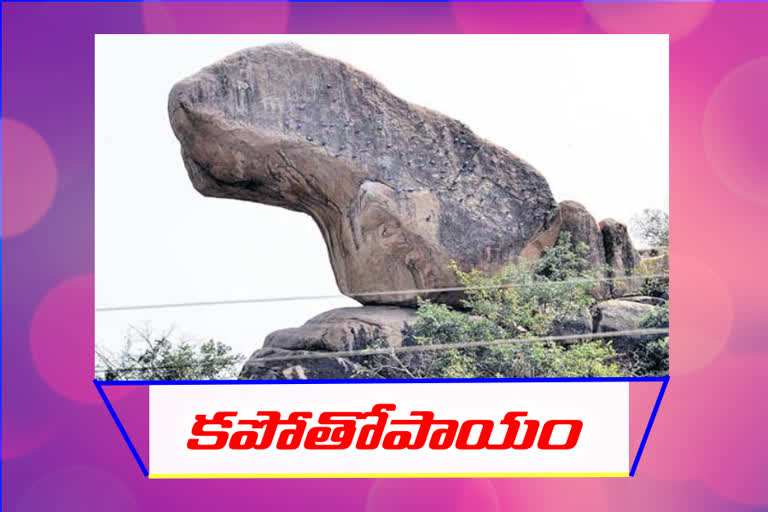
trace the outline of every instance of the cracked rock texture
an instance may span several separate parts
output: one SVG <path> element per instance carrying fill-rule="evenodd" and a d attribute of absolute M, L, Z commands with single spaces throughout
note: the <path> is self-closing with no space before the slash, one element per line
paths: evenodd
<path fill-rule="evenodd" d="M 556 241 L 558 209 L 546 180 L 536 169 L 508 151 L 478 137 L 463 123 L 396 97 L 373 78 L 337 60 L 315 55 L 292 43 L 245 49 L 212 65 L 173 86 L 168 105 L 172 127 L 181 144 L 183 159 L 194 187 L 206 196 L 240 199 L 282 207 L 310 214 L 322 232 L 340 291 L 366 304 L 415 305 L 415 293 L 377 293 L 383 291 L 450 287 L 458 284 L 448 265 L 453 259 L 464 269 L 476 268 L 492 273 L 520 257 L 535 258 Z M 439 302 L 456 304 L 460 297 L 456 292 L 423 295 Z"/>
<path fill-rule="evenodd" d="M 278 330 L 268 335 L 262 348 L 255 351 L 241 372 L 241 377 L 262 379 L 303 378 L 334 378 L 351 377 L 359 368 L 358 363 L 345 358 L 335 357 L 320 359 L 297 359 L 281 361 L 268 361 L 271 356 L 293 356 L 314 352 L 337 352 L 402 345 L 410 327 L 416 320 L 415 309 L 391 306 L 365 306 L 334 309 L 313 317 L 300 327 Z"/>
<path fill-rule="evenodd" d="M 640 255 L 634 248 L 626 226 L 611 218 L 600 221 L 599 225 L 602 234 L 606 260 L 608 267 L 608 276 L 614 278 L 623 278 L 610 282 L 612 296 L 625 296 L 639 294 L 643 287 L 644 279 L 638 276 L 632 279 L 625 279 L 633 276 L 635 269 L 641 261 Z"/>

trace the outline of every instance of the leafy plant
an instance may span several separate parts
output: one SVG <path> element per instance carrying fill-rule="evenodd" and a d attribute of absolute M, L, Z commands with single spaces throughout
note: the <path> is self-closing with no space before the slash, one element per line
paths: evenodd
<path fill-rule="evenodd" d="M 585 244 L 573 244 L 568 233 L 559 238 L 558 243 L 534 263 L 524 262 L 504 267 L 498 274 L 491 276 L 476 270 L 464 272 L 453 262 L 452 267 L 461 285 L 466 287 L 463 310 L 455 310 L 445 305 L 423 301 L 419 303 L 416 321 L 406 339 L 405 345 L 440 345 L 440 350 L 375 355 L 359 361 L 363 367 L 359 375 L 365 377 L 398 378 L 545 377 L 566 376 L 617 376 L 622 374 L 616 362 L 617 355 L 610 342 L 592 341 L 570 345 L 535 341 L 519 343 L 448 348 L 443 345 L 456 345 L 509 338 L 524 339 L 545 336 L 551 332 L 554 324 L 572 315 L 586 310 L 595 301 L 589 292 L 595 287 L 593 279 L 599 270 L 589 267 L 586 258 L 588 250 Z"/>
<path fill-rule="evenodd" d="M 149 328 L 139 329 L 131 327 L 124 346 L 118 355 L 114 355 L 104 348 L 97 348 L 96 353 L 97 361 L 102 368 L 97 368 L 97 373 L 102 373 L 101 380 L 205 380 L 235 378 L 239 369 L 238 365 L 245 358 L 239 354 L 232 354 L 232 348 L 220 342 L 211 340 L 198 344 L 193 344 L 186 340 L 172 340 L 172 332 L 167 332 L 160 335 L 154 335 Z"/>

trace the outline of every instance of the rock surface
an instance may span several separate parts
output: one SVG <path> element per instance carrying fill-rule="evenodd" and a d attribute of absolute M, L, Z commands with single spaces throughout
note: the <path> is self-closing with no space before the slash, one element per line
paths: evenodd
<path fill-rule="evenodd" d="M 566 232 L 571 234 L 572 241 L 576 243 L 580 242 L 586 244 L 589 249 L 588 260 L 592 266 L 602 266 L 606 264 L 603 236 L 599 226 L 596 221 L 583 205 L 574 201 L 563 201 L 559 203 L 560 223 L 560 233 Z"/>
<path fill-rule="evenodd" d="M 554 321 L 551 330 L 550 335 L 559 336 L 577 334 L 584 334 L 593 332 L 593 319 L 588 308 L 584 308 L 583 310 L 569 315 L 565 318 Z"/>
<path fill-rule="evenodd" d="M 572 242 L 577 243 L 584 243 L 589 249 L 587 260 L 592 267 L 602 269 L 606 267 L 606 261 L 603 236 L 598 224 L 594 218 L 583 205 L 575 201 L 561 201 L 558 206 L 560 221 L 559 233 L 570 233 Z M 593 296 L 599 299 L 610 298 L 611 288 L 609 282 L 597 282 L 591 292 Z M 600 276 L 605 276 L 602 270 Z"/>
<path fill-rule="evenodd" d="M 635 273 L 635 269 L 640 262 L 640 257 L 633 245 L 626 226 L 613 219 L 605 219 L 599 223 L 602 236 L 609 277 L 617 278 L 632 277 Z M 636 276 L 634 278 L 617 280 L 611 282 L 610 286 L 612 295 L 616 297 L 628 295 L 636 295 L 641 291 L 644 279 Z"/>
<path fill-rule="evenodd" d="M 306 213 L 314 219 L 323 234 L 340 291 L 366 304 L 415 304 L 416 293 L 383 294 L 379 292 L 456 286 L 456 280 L 448 265 L 454 259 L 464 269 L 476 268 L 492 273 L 520 257 L 536 257 L 556 240 L 557 207 L 545 178 L 534 168 L 506 150 L 481 139 L 459 121 L 406 102 L 390 93 L 373 78 L 339 61 L 315 55 L 293 44 L 281 44 L 243 50 L 174 85 L 169 97 L 169 114 L 174 133 L 181 143 L 183 159 L 194 187 L 204 195 L 253 201 Z M 456 304 L 461 295 L 454 292 L 423 295 L 440 302 Z"/>
<path fill-rule="evenodd" d="M 647 296 L 632 296 L 628 297 L 624 297 L 623 300 L 645 304 L 655 306 L 664 306 L 668 301 L 664 299 L 659 297 Z"/>
<path fill-rule="evenodd" d="M 641 329 L 640 321 L 647 315 L 655 310 L 655 306 L 634 301 L 614 299 L 601 302 L 596 305 L 594 321 L 595 327 L 594 332 L 607 333 L 629 330 Z M 619 352 L 625 352 L 651 339 L 660 337 L 656 335 L 626 336 L 619 336 L 611 338 L 609 333 L 607 339 L 613 339 L 613 346 Z"/>
<path fill-rule="evenodd" d="M 303 355 L 312 355 L 312 351 L 297 351 L 269 348 L 264 348 L 256 351 L 245 364 L 240 374 L 240 379 L 281 380 L 328 379 L 344 379 L 353 378 L 361 367 L 347 359 L 338 357 L 329 357 L 309 359 L 295 359 L 270 361 L 269 358 Z"/>
<path fill-rule="evenodd" d="M 308 354 L 314 352 L 333 352 L 364 349 L 381 346 L 400 346 L 407 334 L 408 328 L 416 319 L 415 309 L 391 306 L 366 306 L 334 309 L 313 317 L 300 327 L 278 330 L 267 336 L 263 348 L 253 353 L 240 374 L 246 378 L 271 379 L 293 378 L 308 379 L 351 378 L 359 368 L 358 364 L 348 359 L 336 357 L 265 362 L 264 358 L 288 355 Z"/>
<path fill-rule="evenodd" d="M 406 328 L 416 320 L 415 309 L 387 306 L 367 306 L 358 308 L 341 308 L 328 311 L 310 319 L 302 327 L 277 330 L 266 337 L 263 347 L 293 350 L 323 350 L 328 351 L 361 350 L 381 340 L 391 346 L 401 346 Z"/>

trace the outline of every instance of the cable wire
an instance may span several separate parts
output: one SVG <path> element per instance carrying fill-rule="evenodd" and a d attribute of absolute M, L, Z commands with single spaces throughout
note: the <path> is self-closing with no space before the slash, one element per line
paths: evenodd
<path fill-rule="evenodd" d="M 323 300 L 347 298 L 358 298 L 382 295 L 404 295 L 467 291 L 490 289 L 524 288 L 540 286 L 575 284 L 581 284 L 608 281 L 606 282 L 668 278 L 670 274 L 656 274 L 652 275 L 595 278 L 587 278 L 557 281 L 536 281 L 528 283 L 510 283 L 494 285 L 472 286 L 463 286 L 417 289 L 350 293 L 346 294 L 297 296 L 209 301 L 137 305 L 96 307 L 95 312 L 110 312 L 140 310 L 226 305 L 314 300 Z"/>
<path fill-rule="evenodd" d="M 255 359 L 259 363 L 298 360 L 346 357 L 357 357 L 377 355 L 391 355 L 397 353 L 408 353 L 428 351 L 451 350 L 455 349 L 518 344 L 527 344 L 541 342 L 558 342 L 568 344 L 599 338 L 611 338 L 625 336 L 635 336 L 669 334 L 669 328 L 646 328 L 640 329 L 606 332 L 523 338 L 508 338 L 458 343 L 443 343 L 428 345 L 418 345 L 396 346 L 358 350 L 317 352 L 310 352 L 280 356 L 274 356 Z M 145 367 L 105 368 L 97 371 L 126 371 L 152 369 L 167 369 L 191 367 L 195 365 L 155 365 Z"/>

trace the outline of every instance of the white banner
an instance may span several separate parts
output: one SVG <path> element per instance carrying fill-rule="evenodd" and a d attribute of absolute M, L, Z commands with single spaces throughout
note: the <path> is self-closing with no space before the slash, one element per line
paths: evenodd
<path fill-rule="evenodd" d="M 151 385 L 150 390 L 150 451 L 149 470 L 151 478 L 329 477 L 574 476 L 628 476 L 629 466 L 629 382 L 550 382 L 350 383 L 206 385 Z"/>

